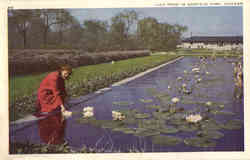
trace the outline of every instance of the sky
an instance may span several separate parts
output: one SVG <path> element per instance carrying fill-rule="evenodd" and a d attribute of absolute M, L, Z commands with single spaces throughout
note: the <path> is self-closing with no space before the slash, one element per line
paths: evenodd
<path fill-rule="evenodd" d="M 192 32 L 192 36 L 236 36 L 243 35 L 243 7 L 232 7 L 224 6 L 222 7 L 175 7 L 153 8 L 109 8 L 87 9 L 71 9 L 69 10 L 72 15 L 81 22 L 82 24 L 84 20 L 96 19 L 94 20 L 105 20 L 110 22 L 111 18 L 116 15 L 116 14 L 125 10 L 134 10 L 139 14 L 141 19 L 144 17 L 152 17 L 156 18 L 159 22 L 173 24 L 177 24 L 184 25 L 188 27 L 188 31 L 182 35 L 185 37 L 190 37 Z"/>

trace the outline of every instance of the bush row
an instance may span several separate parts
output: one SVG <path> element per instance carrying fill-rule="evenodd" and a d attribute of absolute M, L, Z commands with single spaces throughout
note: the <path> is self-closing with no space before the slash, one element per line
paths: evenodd
<path fill-rule="evenodd" d="M 62 64 L 68 64 L 74 67 L 89 65 L 109 62 L 114 61 L 122 60 L 130 58 L 141 57 L 150 55 L 150 50 L 121 51 L 104 52 L 94 53 L 85 53 L 79 50 L 44 50 L 40 49 L 36 50 L 35 49 L 31 50 L 25 49 L 27 50 L 10 50 L 9 55 L 9 75 L 21 75 L 35 73 L 40 73 L 55 70 Z"/>

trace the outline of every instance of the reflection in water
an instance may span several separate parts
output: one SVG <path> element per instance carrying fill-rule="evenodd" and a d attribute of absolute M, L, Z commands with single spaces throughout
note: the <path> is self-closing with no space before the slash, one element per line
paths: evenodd
<path fill-rule="evenodd" d="M 60 144 L 64 143 L 64 137 L 66 121 L 62 115 L 61 112 L 55 113 L 57 114 L 52 115 L 45 119 L 39 120 L 38 125 L 40 137 L 42 141 L 48 144 Z"/>

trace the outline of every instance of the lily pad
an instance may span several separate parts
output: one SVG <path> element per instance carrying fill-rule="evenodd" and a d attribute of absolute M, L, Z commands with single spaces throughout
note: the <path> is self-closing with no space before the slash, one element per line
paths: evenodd
<path fill-rule="evenodd" d="M 209 112 L 215 115 L 226 115 L 231 116 L 235 115 L 235 113 L 226 111 L 223 111 L 213 110 Z"/>
<path fill-rule="evenodd" d="M 120 121 L 116 121 L 108 120 L 107 121 L 103 121 L 102 128 L 118 128 L 124 126 L 124 122 Z"/>
<path fill-rule="evenodd" d="M 120 128 L 115 128 L 111 130 L 113 131 L 122 132 L 126 134 L 134 134 L 135 132 L 135 130 L 131 128 L 122 127 Z"/>
<path fill-rule="evenodd" d="M 198 127 L 194 125 L 185 124 L 183 125 L 179 125 L 178 128 L 180 131 L 187 132 L 193 132 L 199 129 L 198 128 Z"/>
<path fill-rule="evenodd" d="M 160 131 L 162 133 L 167 134 L 176 133 L 180 131 L 176 128 L 171 126 L 165 126 L 157 130 Z"/>
<path fill-rule="evenodd" d="M 212 130 L 204 130 L 202 131 L 197 133 L 198 136 L 201 137 L 211 139 L 219 139 L 223 137 L 224 135 L 224 134 L 218 131 Z"/>
<path fill-rule="evenodd" d="M 138 124 L 139 128 L 149 129 L 156 130 L 163 127 L 164 125 L 165 127 L 165 121 L 163 120 L 149 119 L 144 120 L 139 121 L 139 122 Z"/>
<path fill-rule="evenodd" d="M 121 101 L 118 102 L 113 102 L 113 105 L 123 106 L 127 106 L 135 104 L 133 102 Z"/>
<path fill-rule="evenodd" d="M 143 119 L 151 117 L 150 116 L 150 114 L 144 113 L 137 113 L 136 115 L 135 113 L 135 118 L 139 119 Z"/>
<path fill-rule="evenodd" d="M 171 113 L 167 112 L 153 112 L 152 114 L 154 118 L 159 119 L 169 120 L 170 118 Z"/>
<path fill-rule="evenodd" d="M 209 120 L 201 122 L 201 127 L 202 129 L 211 130 L 218 130 L 222 129 L 222 125 L 218 123 L 214 120 Z"/>
<path fill-rule="evenodd" d="M 143 137 L 147 137 L 151 136 L 160 135 L 160 132 L 155 130 L 139 130 L 141 131 L 135 130 L 137 131 L 133 134 L 136 136 Z"/>
<path fill-rule="evenodd" d="M 158 91 L 154 88 L 147 88 L 146 91 L 148 93 L 151 95 L 154 95 L 158 93 Z"/>
<path fill-rule="evenodd" d="M 134 118 L 130 117 L 126 117 L 125 120 L 122 121 L 126 124 L 132 124 L 130 125 L 134 124 L 137 124 L 137 120 Z"/>
<path fill-rule="evenodd" d="M 223 126 L 224 129 L 232 130 L 239 129 L 243 126 L 243 122 L 241 120 L 235 119 L 236 120 L 231 120 L 225 123 Z"/>
<path fill-rule="evenodd" d="M 157 136 L 153 136 L 152 139 L 152 143 L 155 144 L 167 146 L 173 146 L 177 145 L 182 142 L 182 139 L 177 137 L 171 136 L 167 136 L 159 135 Z"/>
<path fill-rule="evenodd" d="M 154 101 L 151 99 L 141 99 L 139 100 L 143 103 L 150 103 Z"/>
<path fill-rule="evenodd" d="M 213 141 L 207 138 L 195 137 L 191 138 L 188 138 L 184 140 L 184 143 L 187 145 L 195 147 L 214 147 L 216 146 L 216 142 Z"/>
<path fill-rule="evenodd" d="M 161 106 L 159 105 L 148 105 L 150 106 L 146 106 L 146 108 L 155 109 L 161 109 Z"/>

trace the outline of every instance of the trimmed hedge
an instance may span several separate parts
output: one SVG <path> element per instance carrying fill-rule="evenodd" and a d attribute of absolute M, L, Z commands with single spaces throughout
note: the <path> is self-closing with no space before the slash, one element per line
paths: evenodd
<path fill-rule="evenodd" d="M 61 49 L 55 50 L 33 49 L 26 49 L 22 50 L 9 50 L 9 75 L 22 75 L 34 73 L 41 73 L 56 70 L 62 64 L 70 64 L 73 68 L 76 67 L 88 65 L 104 63 L 114 61 L 122 60 L 130 58 L 141 57 L 150 55 L 150 50 L 121 51 L 102 52 L 96 53 L 86 53 L 80 50 L 65 50 Z"/>

